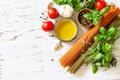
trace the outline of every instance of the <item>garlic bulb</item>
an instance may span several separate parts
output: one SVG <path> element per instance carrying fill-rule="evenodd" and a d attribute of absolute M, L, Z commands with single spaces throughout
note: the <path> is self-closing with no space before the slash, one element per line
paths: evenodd
<path fill-rule="evenodd" d="M 65 5 L 61 5 L 59 8 L 59 14 L 63 17 L 68 18 L 72 16 L 74 12 L 74 10 L 70 5 L 66 4 Z"/>

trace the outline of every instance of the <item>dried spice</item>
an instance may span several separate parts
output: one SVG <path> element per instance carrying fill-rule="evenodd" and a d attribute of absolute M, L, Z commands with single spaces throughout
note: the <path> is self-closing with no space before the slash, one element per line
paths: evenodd
<path fill-rule="evenodd" d="M 54 50 L 60 50 L 58 49 L 62 48 L 63 44 L 62 46 L 62 42 L 60 42 L 56 44 L 54 48 Z"/>

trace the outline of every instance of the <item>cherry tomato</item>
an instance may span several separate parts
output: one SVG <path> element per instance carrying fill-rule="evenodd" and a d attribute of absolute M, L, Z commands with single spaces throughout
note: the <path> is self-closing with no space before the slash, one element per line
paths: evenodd
<path fill-rule="evenodd" d="M 48 8 L 48 16 L 53 19 L 58 17 L 59 15 L 59 14 L 56 8 L 50 7 L 52 8 Z"/>
<path fill-rule="evenodd" d="M 97 0 L 95 4 L 95 8 L 99 11 L 104 8 L 106 7 L 106 2 L 103 0 Z"/>
<path fill-rule="evenodd" d="M 42 29 L 45 31 L 50 31 L 54 29 L 54 25 L 51 21 L 47 21 L 42 24 Z"/>

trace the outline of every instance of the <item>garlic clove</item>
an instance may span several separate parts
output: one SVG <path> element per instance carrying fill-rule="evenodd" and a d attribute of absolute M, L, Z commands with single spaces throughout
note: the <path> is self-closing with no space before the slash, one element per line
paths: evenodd
<path fill-rule="evenodd" d="M 54 50 L 58 50 L 62 48 L 63 44 L 62 46 L 62 42 L 60 42 L 56 44 L 54 48 Z"/>

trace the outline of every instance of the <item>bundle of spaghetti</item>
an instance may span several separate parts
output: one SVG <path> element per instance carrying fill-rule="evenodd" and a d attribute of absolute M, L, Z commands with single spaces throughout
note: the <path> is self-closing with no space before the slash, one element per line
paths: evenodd
<path fill-rule="evenodd" d="M 85 61 L 86 55 L 89 54 L 90 50 L 91 52 L 91 48 L 88 48 L 90 49 L 86 49 L 88 50 L 78 58 L 68 69 L 67 72 L 75 74 L 73 73 L 76 73 Z M 107 28 L 113 27 L 113 24 L 115 27 L 119 27 L 120 23 L 120 17 L 118 16 L 105 28 L 109 29 Z M 95 42 L 90 46 L 92 47 L 97 45 L 97 42 Z"/>
<path fill-rule="evenodd" d="M 120 12 L 120 8 L 116 7 L 115 5 L 111 4 L 110 6 L 110 10 L 106 13 L 104 14 L 102 20 L 95 26 L 91 28 L 85 33 L 84 33 L 78 41 L 64 54 L 59 60 L 60 64 L 64 67 L 70 66 L 72 64 L 77 60 L 78 57 L 79 59 L 80 54 L 83 53 L 88 46 L 88 44 L 90 44 L 93 40 L 94 36 L 99 33 L 99 30 L 100 26 L 104 26 L 104 27 L 108 25 Z"/>

